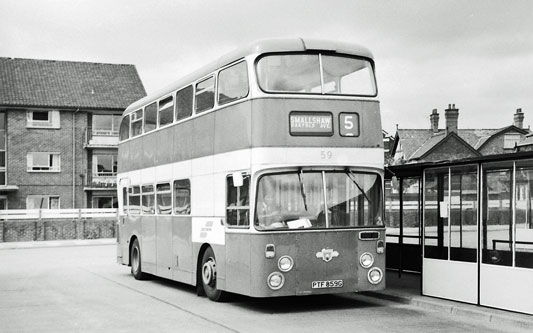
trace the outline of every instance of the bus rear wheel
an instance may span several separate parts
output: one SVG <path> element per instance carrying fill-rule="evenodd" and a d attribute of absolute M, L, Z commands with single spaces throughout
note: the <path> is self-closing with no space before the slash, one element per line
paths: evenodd
<path fill-rule="evenodd" d="M 141 252 L 139 242 L 136 238 L 133 242 L 130 255 L 131 268 L 131 272 L 135 279 L 140 280 L 144 280 L 147 278 L 147 274 L 143 272 L 142 273 L 141 258 Z"/>
<path fill-rule="evenodd" d="M 218 289 L 217 288 L 217 276 L 216 261 L 214 253 L 211 247 L 210 247 L 205 250 L 202 258 L 201 267 L 201 271 L 200 271 L 203 290 L 209 299 L 216 302 L 220 302 L 224 301 L 227 297 L 227 293 Z"/>

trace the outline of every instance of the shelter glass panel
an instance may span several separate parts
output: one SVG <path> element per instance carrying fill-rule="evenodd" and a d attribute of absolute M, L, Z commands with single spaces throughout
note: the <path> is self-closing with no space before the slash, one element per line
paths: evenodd
<path fill-rule="evenodd" d="M 477 262 L 477 242 L 478 244 L 477 222 L 478 208 L 477 210 L 478 190 L 478 180 L 477 166 L 464 166 L 460 167 L 455 167 L 451 169 L 451 187 L 450 210 L 450 260 L 469 262 Z"/>
<path fill-rule="evenodd" d="M 448 256 L 449 235 L 448 230 L 449 219 L 448 216 L 449 212 L 448 207 L 449 168 L 443 168 L 439 169 L 425 170 L 424 191 L 424 258 L 442 259 L 447 260 Z"/>
<path fill-rule="evenodd" d="M 400 209 L 399 190 L 398 181 L 387 180 L 385 183 L 385 223 L 386 227 L 387 243 L 398 243 L 399 239 L 400 229 Z"/>
<path fill-rule="evenodd" d="M 533 161 L 517 162 L 515 181 L 516 179 L 515 194 L 515 240 L 515 267 L 533 268 L 533 198 L 532 194 L 533 190 Z"/>
<path fill-rule="evenodd" d="M 511 204 L 512 200 L 512 175 L 513 167 L 512 163 L 502 163 L 498 164 L 488 164 L 483 166 L 483 197 L 482 232 L 482 263 L 507 266 L 512 266 L 512 214 L 513 208 Z"/>

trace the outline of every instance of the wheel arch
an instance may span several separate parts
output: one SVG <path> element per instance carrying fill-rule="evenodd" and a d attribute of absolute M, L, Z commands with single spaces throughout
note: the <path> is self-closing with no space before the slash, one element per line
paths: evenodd
<path fill-rule="evenodd" d="M 130 266 L 131 266 L 131 253 L 133 244 L 136 239 L 138 240 L 137 234 L 136 236 L 135 234 L 130 237 L 128 247 L 128 256 L 127 265 Z M 139 241 L 139 247 L 140 245 L 140 239 Z"/>

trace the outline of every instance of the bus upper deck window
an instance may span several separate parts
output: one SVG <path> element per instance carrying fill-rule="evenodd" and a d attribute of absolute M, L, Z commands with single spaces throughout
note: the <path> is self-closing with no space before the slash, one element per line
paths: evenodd
<path fill-rule="evenodd" d="M 130 115 L 126 115 L 122 120 L 120 124 L 119 137 L 119 139 L 120 141 L 128 139 L 130 136 Z"/>
<path fill-rule="evenodd" d="M 143 109 L 139 109 L 131 113 L 131 136 L 133 137 L 142 134 L 143 114 Z"/>
<path fill-rule="evenodd" d="M 192 85 L 182 89 L 177 92 L 176 99 L 176 120 L 178 121 L 189 117 L 192 115 L 193 103 L 193 89 Z"/>
<path fill-rule="evenodd" d="M 151 103 L 151 104 L 145 107 L 144 131 L 144 133 L 146 133 L 155 129 L 157 124 L 157 107 L 156 103 Z"/>
<path fill-rule="evenodd" d="M 316 87 L 320 87 L 321 83 L 319 58 L 318 54 L 287 54 L 283 55 L 274 55 L 266 56 L 260 59 L 257 65 L 257 72 L 259 84 L 263 90 L 271 92 L 292 92 L 299 93 L 312 92 L 311 90 Z"/>
<path fill-rule="evenodd" d="M 322 56 L 322 63 L 324 76 L 325 94 L 357 95 L 372 96 L 376 94 L 376 88 L 372 66 L 368 60 L 350 57 L 332 56 Z"/>
<path fill-rule="evenodd" d="M 169 124 L 173 122 L 173 117 L 174 109 L 173 111 L 174 101 L 173 96 L 171 95 L 159 101 L 158 106 L 159 121 L 157 122 L 159 122 L 158 126 L 160 127 Z"/>
<path fill-rule="evenodd" d="M 212 76 L 196 84 L 196 90 L 195 103 L 196 107 L 195 109 L 197 113 L 198 113 L 214 108 L 214 83 L 215 81 L 213 76 Z"/>
<path fill-rule="evenodd" d="M 221 105 L 246 97 L 248 94 L 248 75 L 246 63 L 244 61 L 220 71 L 218 78 L 218 104 Z"/>
<path fill-rule="evenodd" d="M 368 60 L 351 56 L 314 54 L 283 54 L 281 55 L 268 55 L 259 59 L 257 66 L 257 74 L 260 87 L 266 92 L 316 94 L 328 94 L 373 96 L 377 95 L 372 63 Z"/>

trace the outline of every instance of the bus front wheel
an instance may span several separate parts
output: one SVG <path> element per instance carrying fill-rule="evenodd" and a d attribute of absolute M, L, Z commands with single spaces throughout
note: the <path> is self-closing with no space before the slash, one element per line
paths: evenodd
<path fill-rule="evenodd" d="M 130 255 L 131 268 L 131 272 L 135 279 L 140 280 L 145 280 L 147 276 L 146 273 L 142 273 L 141 258 L 141 252 L 139 242 L 136 238 L 133 242 Z"/>
<path fill-rule="evenodd" d="M 213 251 L 211 247 L 208 247 L 204 253 L 202 258 L 201 271 L 201 278 L 203 289 L 208 298 L 213 301 L 220 302 L 226 300 L 226 293 L 223 291 L 217 289 L 217 268 L 215 256 Z"/>

